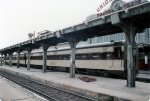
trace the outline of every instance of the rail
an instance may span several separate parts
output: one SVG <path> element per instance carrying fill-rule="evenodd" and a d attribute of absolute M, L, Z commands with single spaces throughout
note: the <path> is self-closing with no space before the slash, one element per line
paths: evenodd
<path fill-rule="evenodd" d="M 2 70 L 0 70 L 0 74 L 1 76 L 14 82 L 17 84 L 18 84 L 27 89 L 37 94 L 50 101 L 95 101 L 95 100 L 82 95 L 77 94 L 66 91 L 53 87 L 51 87 L 47 85 L 42 84 L 33 80 L 30 78 L 28 79 L 24 77 L 13 74 Z"/>

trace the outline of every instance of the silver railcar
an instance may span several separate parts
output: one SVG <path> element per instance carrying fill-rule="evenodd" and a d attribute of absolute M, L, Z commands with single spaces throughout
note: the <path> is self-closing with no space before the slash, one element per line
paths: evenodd
<path fill-rule="evenodd" d="M 79 73 L 86 74 L 90 74 L 94 75 L 98 74 L 98 75 L 103 73 L 104 75 L 109 74 L 113 74 L 122 75 L 125 71 L 126 70 L 124 66 L 124 46 L 123 42 L 110 42 L 106 43 L 102 43 L 86 45 L 78 46 L 76 49 L 76 72 Z M 70 63 L 70 52 L 71 54 L 70 48 L 66 45 L 62 46 L 57 46 L 57 48 L 49 49 L 47 53 L 47 68 L 50 69 L 60 71 L 69 71 Z M 38 51 L 33 51 L 31 54 L 31 67 L 42 67 L 43 62 L 42 58 L 43 54 L 42 49 L 40 52 L 40 50 Z M 24 65 L 23 66 L 27 64 L 26 62 L 27 56 L 23 54 L 21 54 L 20 59 L 20 65 Z M 12 62 L 14 65 L 17 64 L 17 55 L 13 55 L 13 59 Z M 8 64 L 9 62 L 8 57 L 6 61 Z"/>

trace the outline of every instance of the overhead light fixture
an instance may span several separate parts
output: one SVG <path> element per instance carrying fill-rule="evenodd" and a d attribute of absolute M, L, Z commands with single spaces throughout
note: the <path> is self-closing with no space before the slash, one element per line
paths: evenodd
<path fill-rule="evenodd" d="M 33 33 L 28 33 L 28 37 L 31 39 L 33 37 Z"/>

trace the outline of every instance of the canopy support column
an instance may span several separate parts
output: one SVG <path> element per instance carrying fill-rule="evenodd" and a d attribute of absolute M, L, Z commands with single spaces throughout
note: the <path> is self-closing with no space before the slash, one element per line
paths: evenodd
<path fill-rule="evenodd" d="M 70 63 L 70 78 L 74 78 L 75 76 L 75 67 L 76 69 L 75 60 L 75 54 L 76 46 L 78 42 L 74 41 L 70 41 L 72 42 L 69 42 L 71 49 Z"/>
<path fill-rule="evenodd" d="M 3 54 L 1 52 L 1 61 L 0 65 L 2 66 L 2 62 L 3 62 L 2 56 Z"/>
<path fill-rule="evenodd" d="M 19 68 L 20 62 L 20 50 L 17 50 L 18 57 L 17 58 L 17 68 Z"/>
<path fill-rule="evenodd" d="M 45 74 L 47 67 L 47 50 L 49 46 L 48 44 L 44 44 L 43 42 L 42 46 L 43 52 L 43 71 Z"/>
<path fill-rule="evenodd" d="M 130 87 L 135 87 L 135 80 L 136 70 L 135 72 L 136 68 L 136 59 L 137 55 L 136 57 L 137 51 L 137 45 L 135 41 L 135 37 L 136 33 L 135 29 L 132 24 L 127 24 L 127 26 L 123 26 L 122 28 L 124 32 L 126 37 L 127 47 L 127 86 Z"/>
<path fill-rule="evenodd" d="M 127 56 L 127 62 L 126 60 L 127 64 L 127 86 L 130 87 L 135 87 L 135 75 L 136 65 L 137 49 L 137 45 L 135 41 L 136 31 L 136 29 L 130 21 L 121 21 L 119 17 L 119 15 L 120 14 L 116 13 L 112 15 L 111 16 L 111 23 L 114 25 L 116 25 L 122 29 L 125 34 L 126 38 L 126 51 L 125 49 Z"/>
<path fill-rule="evenodd" d="M 14 53 L 9 53 L 9 66 L 12 67 L 12 54 Z"/>
<path fill-rule="evenodd" d="M 31 53 L 32 49 L 31 48 L 27 48 L 28 55 L 27 58 L 27 70 L 30 70 L 30 63 L 31 59 L 30 61 L 31 57 Z"/>

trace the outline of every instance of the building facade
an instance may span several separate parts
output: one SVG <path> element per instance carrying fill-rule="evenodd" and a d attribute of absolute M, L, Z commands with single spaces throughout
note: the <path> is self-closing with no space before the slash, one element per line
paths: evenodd
<path fill-rule="evenodd" d="M 111 42 L 115 42 L 125 40 L 125 34 L 123 33 L 118 33 L 116 34 L 115 34 L 103 36 L 98 37 L 90 38 L 86 41 L 85 42 L 81 42 L 77 45 L 84 45 L 89 44 L 100 43 Z M 141 33 L 137 33 L 135 40 L 137 43 L 138 44 L 146 44 L 146 45 L 150 44 L 150 28 L 148 28 L 144 30 L 145 31 Z"/>

